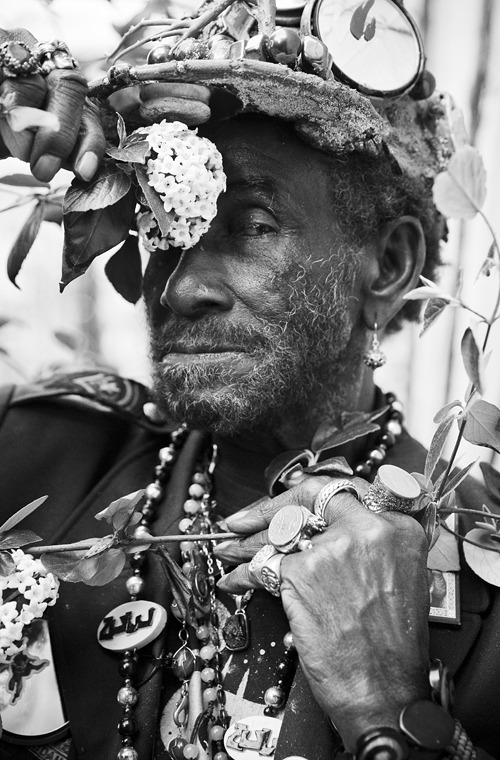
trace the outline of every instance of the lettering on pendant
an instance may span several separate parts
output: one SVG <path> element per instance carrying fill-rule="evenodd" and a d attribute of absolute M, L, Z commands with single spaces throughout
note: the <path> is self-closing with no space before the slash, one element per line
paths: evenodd
<path fill-rule="evenodd" d="M 124 604 L 117 607 L 104 617 L 98 628 L 97 637 L 99 644 L 107 649 L 119 652 L 134 648 L 141 648 L 155 639 L 164 628 L 167 618 L 167 613 L 161 605 L 141 600 Z"/>
<path fill-rule="evenodd" d="M 253 716 L 241 722 L 233 724 L 226 733 L 224 740 L 225 748 L 231 758 L 239 758 L 243 760 L 251 760 L 260 757 L 272 757 L 276 749 L 281 723 L 278 719 L 261 716 Z"/>

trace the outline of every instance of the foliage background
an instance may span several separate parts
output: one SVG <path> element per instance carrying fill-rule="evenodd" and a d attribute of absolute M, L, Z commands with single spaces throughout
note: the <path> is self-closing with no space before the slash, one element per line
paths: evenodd
<path fill-rule="evenodd" d="M 30 208 L 24 207 L 0 215 L 0 352 L 0 382 L 33 378 L 60 365 L 70 368 L 97 363 L 112 367 L 122 374 L 147 382 L 148 372 L 142 306 L 130 306 L 117 295 L 103 274 L 104 262 L 98 259 L 86 276 L 71 284 L 62 296 L 58 292 L 62 235 L 60 227 L 46 222 L 18 279 L 21 290 L 16 289 L 1 272 L 11 246 Z M 429 67 L 437 79 L 439 88 L 450 92 L 464 111 L 472 142 L 482 151 L 488 172 L 488 194 L 485 211 L 499 234 L 497 206 L 500 198 L 500 153 L 498 149 L 500 130 L 500 3 L 490 0 L 406 0 L 405 5 L 418 21 L 426 46 Z M 407 327 L 387 343 L 388 364 L 376 375 L 384 390 L 394 390 L 405 404 L 407 425 L 412 433 L 427 445 L 432 435 L 434 413 L 448 400 L 463 397 L 466 380 L 460 356 L 460 340 L 467 322 L 464 314 L 450 308 L 420 341 L 418 327 Z M 87 65 L 90 79 L 98 74 L 98 58 L 113 47 L 119 33 L 146 4 L 144 0 L 21 0 L 0 5 L 0 27 L 26 26 L 40 39 L 64 38 L 81 63 Z M 444 252 L 443 287 L 454 292 L 460 268 L 464 274 L 464 295 L 472 306 L 494 298 L 495 284 L 485 279 L 474 285 L 475 278 L 491 242 L 480 220 L 468 224 L 450 223 L 450 240 Z M 500 351 L 491 356 L 486 399 L 500 404 L 500 386 L 495 381 L 500 373 Z M 27 168 L 11 158 L 1 164 L 1 175 Z M 10 196 L 0 189 L 0 208 L 10 205 Z M 169 7 L 175 15 L 181 15 L 186 6 L 179 2 Z M 64 184 L 70 177 L 61 171 L 55 181 Z M 164 0 L 153 0 L 157 9 L 165 8 Z M 498 341 L 498 331 L 493 337 L 492 346 Z"/>

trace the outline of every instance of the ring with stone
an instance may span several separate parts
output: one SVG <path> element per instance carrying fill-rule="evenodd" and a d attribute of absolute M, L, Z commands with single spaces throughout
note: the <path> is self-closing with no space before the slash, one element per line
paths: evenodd
<path fill-rule="evenodd" d="M 326 526 L 324 520 L 313 514 L 304 506 L 296 505 L 286 505 L 279 510 L 273 517 L 269 525 L 268 532 L 269 541 L 279 553 L 288 554 L 297 551 L 301 541 L 309 539 L 315 534 L 324 530 Z"/>
<path fill-rule="evenodd" d="M 35 51 L 40 69 L 42 74 L 47 75 L 52 71 L 56 69 L 75 69 L 79 66 L 71 54 L 67 45 L 63 42 L 59 40 L 54 40 L 50 42 L 41 42 L 36 46 Z"/>
<path fill-rule="evenodd" d="M 280 595 L 281 579 L 281 563 L 285 555 L 281 553 L 276 553 L 264 562 L 260 571 L 261 580 L 265 590 L 274 596 L 279 597 Z"/>
<path fill-rule="evenodd" d="M 393 465 L 383 465 L 379 469 L 374 481 L 369 488 L 362 500 L 363 505 L 372 512 L 378 513 L 390 511 L 395 511 L 407 514 L 412 512 L 415 506 L 415 502 L 420 494 L 420 486 L 414 477 L 400 468 Z"/>
<path fill-rule="evenodd" d="M 359 500 L 360 496 L 358 489 L 352 481 L 347 479 L 334 479 L 320 490 L 314 502 L 313 510 L 315 515 L 323 519 L 325 514 L 326 509 L 331 499 L 337 494 L 344 491 L 351 493 Z"/>
<path fill-rule="evenodd" d="M 28 76 L 35 73 L 39 70 L 37 57 L 25 43 L 16 41 L 4 42 L 0 47 L 0 64 L 3 76 L 6 78 L 14 78 Z"/>

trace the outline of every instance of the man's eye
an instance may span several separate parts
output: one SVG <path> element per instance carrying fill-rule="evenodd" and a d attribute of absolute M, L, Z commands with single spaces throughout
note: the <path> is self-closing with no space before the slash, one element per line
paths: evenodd
<path fill-rule="evenodd" d="M 262 211 L 263 212 L 254 212 L 242 215 L 235 226 L 238 234 L 249 237 L 254 237 L 278 233 L 278 226 L 274 218 L 270 213 Z"/>

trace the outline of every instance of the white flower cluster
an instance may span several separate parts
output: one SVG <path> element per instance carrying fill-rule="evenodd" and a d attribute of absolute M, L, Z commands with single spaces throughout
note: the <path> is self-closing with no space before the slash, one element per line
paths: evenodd
<path fill-rule="evenodd" d="M 46 607 L 54 605 L 58 595 L 59 581 L 54 575 L 45 569 L 41 561 L 24 552 L 20 549 L 16 549 L 11 553 L 16 567 L 9 575 L 0 577 L 0 663 L 6 663 L 11 657 L 25 649 L 26 642 L 23 638 L 23 628 L 44 614 Z"/>
<path fill-rule="evenodd" d="M 217 198 L 226 188 L 226 178 L 222 165 L 222 156 L 211 141 L 197 135 L 196 130 L 189 129 L 186 125 L 178 121 L 171 123 L 164 121 L 135 131 L 145 134 L 150 147 L 150 153 L 146 163 L 148 182 L 158 193 L 163 203 L 165 212 L 174 216 L 166 238 L 162 236 L 152 212 L 139 212 L 137 220 L 140 239 L 146 249 L 152 252 L 159 248 L 165 250 L 171 246 L 187 249 L 192 248 L 207 231 L 217 212 Z"/>

